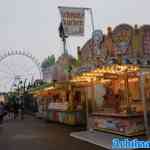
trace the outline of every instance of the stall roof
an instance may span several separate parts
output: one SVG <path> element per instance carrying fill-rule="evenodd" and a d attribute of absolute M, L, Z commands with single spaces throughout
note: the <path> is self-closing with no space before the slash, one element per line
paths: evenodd
<path fill-rule="evenodd" d="M 84 73 L 78 76 L 76 76 L 70 81 L 73 82 L 87 82 L 96 81 L 97 77 L 102 78 L 104 78 L 105 74 L 106 75 L 113 77 L 118 77 L 116 76 L 121 75 L 125 73 L 130 73 L 139 72 L 140 70 L 140 68 L 136 65 L 121 65 L 116 64 L 112 65 L 108 65 L 100 67 L 94 70 L 87 73 Z"/>
<path fill-rule="evenodd" d="M 58 91 L 63 90 L 68 88 L 68 84 L 71 82 L 61 82 L 59 83 L 55 83 L 55 85 L 48 86 L 44 88 L 34 91 L 32 91 L 32 94 L 36 96 L 47 96 L 52 95 L 57 93 Z"/>
<path fill-rule="evenodd" d="M 115 65 L 111 65 L 100 67 L 102 68 L 98 68 L 92 72 L 97 73 L 112 73 L 110 74 L 114 73 L 112 74 L 118 74 L 126 72 L 133 72 L 138 71 L 141 69 L 136 65 L 121 65 L 113 64 Z"/>

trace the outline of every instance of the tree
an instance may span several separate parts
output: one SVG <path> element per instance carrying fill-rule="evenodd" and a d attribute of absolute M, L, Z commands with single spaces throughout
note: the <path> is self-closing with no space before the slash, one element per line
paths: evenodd
<path fill-rule="evenodd" d="M 46 68 L 51 66 L 55 64 L 55 56 L 54 55 L 50 55 L 52 56 L 48 56 L 47 59 L 46 57 L 42 63 L 42 68 Z"/>

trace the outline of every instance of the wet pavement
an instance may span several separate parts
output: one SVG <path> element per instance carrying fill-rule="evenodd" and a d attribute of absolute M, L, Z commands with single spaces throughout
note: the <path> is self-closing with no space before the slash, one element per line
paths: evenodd
<path fill-rule="evenodd" d="M 15 120 L 15 121 L 11 120 L 6 122 L 5 121 L 3 125 L 0 125 L 0 150 L 104 150 L 104 149 L 95 145 L 84 142 L 74 138 L 69 135 L 71 132 L 78 131 L 81 129 L 77 127 L 72 127 L 64 125 L 52 123 L 46 123 L 45 121 L 41 120 L 35 118 L 30 116 L 26 116 L 24 121 L 19 120 Z"/>

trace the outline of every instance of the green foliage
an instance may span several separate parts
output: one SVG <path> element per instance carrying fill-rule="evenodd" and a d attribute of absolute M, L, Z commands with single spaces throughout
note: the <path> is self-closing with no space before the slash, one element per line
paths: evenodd
<path fill-rule="evenodd" d="M 33 86 L 32 89 L 31 87 L 29 91 L 32 92 L 37 91 L 43 89 L 52 85 L 52 83 L 44 83 L 44 84 L 37 86 Z"/>
<path fill-rule="evenodd" d="M 12 94 L 8 95 L 8 99 L 9 103 L 10 103 L 12 104 L 16 102 L 17 98 L 17 93 L 10 93 Z"/>
<path fill-rule="evenodd" d="M 81 64 L 81 63 L 79 59 L 77 59 L 75 65 L 76 66 L 80 66 Z"/>
<path fill-rule="evenodd" d="M 55 56 L 53 55 L 49 56 L 48 57 L 48 64 L 50 65 L 55 63 Z"/>
<path fill-rule="evenodd" d="M 70 65 L 65 65 L 64 68 L 64 73 L 66 74 L 70 74 L 72 70 L 72 66 Z"/>
<path fill-rule="evenodd" d="M 56 60 L 55 62 L 55 56 L 54 55 L 50 55 L 52 56 L 48 56 L 47 59 L 46 57 L 42 63 L 42 68 L 46 68 L 51 66 L 55 64 Z"/>

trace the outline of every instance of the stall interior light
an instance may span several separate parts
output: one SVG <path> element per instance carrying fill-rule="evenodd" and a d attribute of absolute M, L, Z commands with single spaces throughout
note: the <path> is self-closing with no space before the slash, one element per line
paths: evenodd
<path fill-rule="evenodd" d="M 71 81 L 73 82 L 77 82 L 75 83 L 82 82 L 89 82 L 89 83 L 97 81 L 100 83 L 104 84 L 110 82 L 111 80 L 110 79 L 106 79 L 102 78 L 98 80 L 97 79 L 97 78 L 81 77 L 83 76 L 76 78 Z"/>
<path fill-rule="evenodd" d="M 91 75 L 91 77 L 85 76 L 78 76 L 76 77 L 70 81 L 73 82 L 89 82 L 96 81 L 96 77 L 92 77 Z"/>
<path fill-rule="evenodd" d="M 85 77 L 92 77 L 93 78 L 99 76 L 103 76 L 103 73 L 90 72 L 88 73 L 83 73 L 82 76 Z"/>
<path fill-rule="evenodd" d="M 139 82 L 139 79 L 137 78 L 128 78 L 128 82 L 130 83 L 134 82 L 132 83 Z M 121 80 L 120 83 L 123 84 L 126 82 L 123 80 Z"/>
<path fill-rule="evenodd" d="M 52 90 L 55 88 L 52 86 L 50 87 L 48 87 L 44 89 L 45 91 Z"/>
<path fill-rule="evenodd" d="M 102 78 L 98 81 L 103 84 L 111 82 L 111 80 L 109 79 L 104 79 Z"/>
<path fill-rule="evenodd" d="M 139 67 L 134 65 L 114 65 L 110 66 L 104 66 L 100 68 L 98 68 L 92 72 L 97 73 L 110 73 L 113 74 L 111 73 L 116 74 L 121 74 L 125 72 L 132 72 L 139 71 Z"/>
<path fill-rule="evenodd" d="M 137 78 L 131 78 L 133 79 L 128 79 L 128 82 L 138 82 L 140 80 Z"/>

